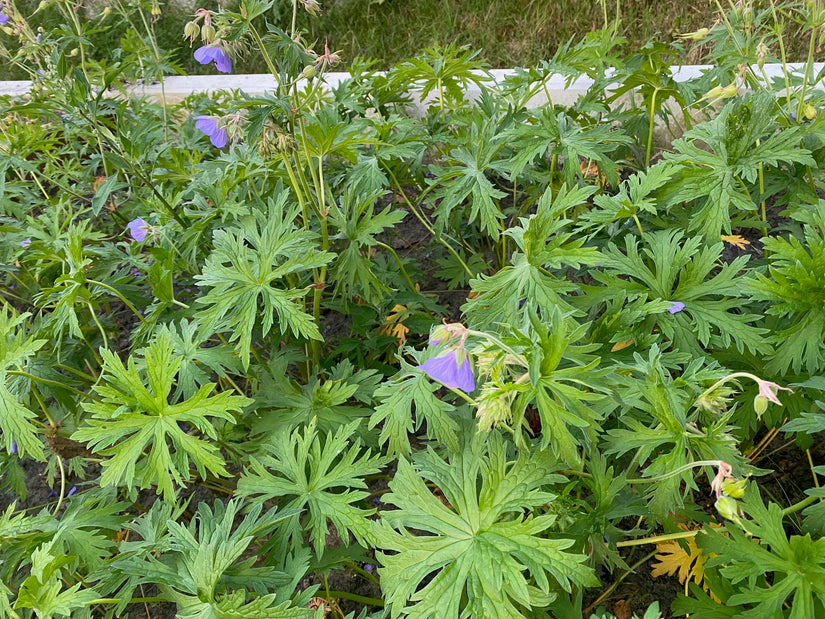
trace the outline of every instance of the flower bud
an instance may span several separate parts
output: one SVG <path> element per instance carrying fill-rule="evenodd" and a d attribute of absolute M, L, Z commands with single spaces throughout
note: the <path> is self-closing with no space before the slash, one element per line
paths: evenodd
<path fill-rule="evenodd" d="M 726 519 L 738 523 L 743 515 L 741 511 L 739 503 L 734 499 L 728 496 L 721 496 L 715 503 L 715 507 L 718 513 Z"/>
<path fill-rule="evenodd" d="M 160 17 L 162 13 L 160 7 L 157 3 L 153 3 L 151 7 L 151 15 L 156 19 Z"/>
<path fill-rule="evenodd" d="M 184 38 L 188 38 L 193 43 L 200 33 L 200 27 L 195 21 L 191 21 L 186 23 L 184 27 Z"/>
<path fill-rule="evenodd" d="M 758 418 L 760 418 L 764 414 L 767 409 L 768 405 L 768 399 L 761 395 L 757 395 L 754 399 L 753 406 Z"/>
<path fill-rule="evenodd" d="M 811 105 L 806 103 L 803 107 L 803 115 L 807 120 L 811 120 L 815 119 L 817 115 L 817 111 L 815 107 Z"/>
<path fill-rule="evenodd" d="M 710 31 L 706 26 L 696 31 L 677 35 L 681 38 L 687 40 L 699 41 L 703 39 Z"/>
<path fill-rule="evenodd" d="M 316 75 L 317 71 L 315 65 L 307 65 L 303 70 L 297 79 L 311 79 Z"/>
<path fill-rule="evenodd" d="M 204 42 L 208 44 L 213 42 L 216 37 L 216 29 L 210 24 L 205 23 L 201 28 L 200 32 L 201 38 Z"/>
<path fill-rule="evenodd" d="M 108 7 L 105 7 L 101 16 L 101 19 L 106 19 L 111 13 L 111 7 L 107 6 Z"/>
<path fill-rule="evenodd" d="M 69 56 L 71 57 L 75 57 L 79 54 L 79 50 L 78 48 L 74 48 L 70 51 Z"/>

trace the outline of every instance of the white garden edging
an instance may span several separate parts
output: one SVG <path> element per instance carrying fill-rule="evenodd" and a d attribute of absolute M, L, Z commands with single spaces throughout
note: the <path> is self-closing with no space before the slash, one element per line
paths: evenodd
<path fill-rule="evenodd" d="M 276 90 L 277 84 L 274 78 L 267 74 L 246 74 L 241 75 L 171 76 L 164 79 L 165 94 L 167 103 L 177 103 L 192 94 L 222 91 L 240 90 L 250 95 L 261 95 Z M 548 95 L 554 104 L 573 105 L 579 96 L 585 94 L 594 81 L 589 78 L 580 77 L 568 83 L 568 78 L 560 75 L 553 75 L 547 80 L 545 88 L 541 89 L 528 103 L 528 107 L 538 107 L 548 102 Z M 671 68 L 674 81 L 683 82 L 697 78 L 712 67 L 708 65 L 688 65 Z M 162 101 L 162 91 L 160 83 L 131 86 L 127 91 L 132 95 L 156 101 Z M 31 87 L 31 81 L 0 81 L 0 95 L 22 96 L 28 93 Z M 351 76 L 346 72 L 330 72 L 323 75 L 326 84 L 332 89 Z M 783 76 L 783 66 L 779 64 L 765 64 L 764 71 L 769 79 Z M 514 72 L 509 69 L 495 69 L 489 71 L 493 78 L 493 83 L 499 83 Z M 480 91 L 473 86 L 464 91 L 468 100 L 472 101 L 480 96 Z M 801 74 L 805 67 L 804 63 L 788 63 L 791 74 Z M 813 63 L 813 75 L 819 75 L 825 63 Z M 418 113 L 423 113 L 427 107 L 417 102 Z"/>

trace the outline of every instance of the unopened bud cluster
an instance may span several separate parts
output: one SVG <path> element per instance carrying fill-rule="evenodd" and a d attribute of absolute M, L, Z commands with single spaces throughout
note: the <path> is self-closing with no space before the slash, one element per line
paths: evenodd
<path fill-rule="evenodd" d="M 212 12 L 206 9 L 201 8 L 196 11 L 193 19 L 185 24 L 183 36 L 190 41 L 190 46 L 199 38 L 208 45 L 218 42 L 218 34 L 217 30 L 212 24 Z"/>

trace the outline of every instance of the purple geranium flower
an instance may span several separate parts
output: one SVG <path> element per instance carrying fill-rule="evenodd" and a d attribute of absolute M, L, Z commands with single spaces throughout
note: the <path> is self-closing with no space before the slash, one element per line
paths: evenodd
<path fill-rule="evenodd" d="M 230 73 L 232 66 L 231 59 L 226 51 L 222 47 L 216 46 L 202 46 L 194 52 L 194 58 L 201 64 L 207 64 L 213 61 L 218 71 L 225 73 Z"/>
<path fill-rule="evenodd" d="M 11 446 L 10 454 L 16 454 L 18 451 L 18 447 L 17 442 L 13 440 Z"/>
<path fill-rule="evenodd" d="M 211 138 L 210 139 L 211 143 L 218 148 L 223 148 L 227 143 L 227 135 L 226 130 L 218 127 L 218 120 L 208 116 L 199 116 L 195 118 L 195 127 Z"/>
<path fill-rule="evenodd" d="M 2 12 L 2 10 L 0 10 L 0 25 L 4 25 L 5 24 L 9 21 L 9 17 Z"/>
<path fill-rule="evenodd" d="M 72 486 L 72 487 L 67 494 L 68 497 L 72 496 L 77 490 L 77 488 L 76 486 Z"/>
<path fill-rule="evenodd" d="M 21 248 L 25 249 L 29 247 L 31 243 L 31 238 L 27 238 L 20 242 L 20 244 Z"/>
<path fill-rule="evenodd" d="M 442 355 L 429 359 L 417 367 L 422 370 L 431 378 L 440 382 L 449 388 L 457 388 L 469 393 L 475 390 L 474 378 L 469 360 L 465 356 L 459 368 L 457 350 L 452 350 Z"/>
<path fill-rule="evenodd" d="M 685 309 L 685 303 L 677 301 L 673 301 L 667 311 L 671 314 L 675 314 L 680 312 Z"/>
<path fill-rule="evenodd" d="M 139 242 L 145 241 L 149 227 L 149 226 L 142 218 L 138 217 L 129 222 L 127 226 L 130 233 L 133 239 Z"/>

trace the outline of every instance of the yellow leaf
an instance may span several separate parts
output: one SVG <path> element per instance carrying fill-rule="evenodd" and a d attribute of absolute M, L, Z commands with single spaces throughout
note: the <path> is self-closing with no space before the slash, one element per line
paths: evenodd
<path fill-rule="evenodd" d="M 611 352 L 619 351 L 630 346 L 634 344 L 634 340 L 632 339 L 627 341 L 622 341 L 615 343 L 611 349 Z"/>
<path fill-rule="evenodd" d="M 383 334 L 395 336 L 399 341 L 398 344 L 399 348 L 406 342 L 406 335 L 410 330 L 402 323 L 411 315 L 405 306 L 397 304 L 393 308 L 385 320 L 385 324 L 380 327 L 379 332 Z"/>
<path fill-rule="evenodd" d="M 693 578 L 697 584 L 701 584 L 703 573 L 703 565 L 707 559 L 696 545 L 694 539 L 691 537 L 686 540 L 689 552 L 684 549 L 677 540 L 667 540 L 656 544 L 659 553 L 655 557 L 660 563 L 652 565 L 652 577 L 678 574 L 679 583 L 684 584 L 688 578 Z"/>
<path fill-rule="evenodd" d="M 739 248 L 744 250 L 750 242 L 739 235 L 722 235 L 721 240 Z"/>

